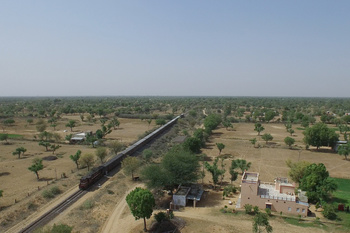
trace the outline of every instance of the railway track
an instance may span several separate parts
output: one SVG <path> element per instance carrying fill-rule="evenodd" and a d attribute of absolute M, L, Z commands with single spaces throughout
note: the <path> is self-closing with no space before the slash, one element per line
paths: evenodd
<path fill-rule="evenodd" d="M 85 190 L 78 190 L 78 191 L 74 193 L 55 207 L 49 211 L 21 230 L 20 233 L 28 233 L 32 232 L 36 229 L 45 225 L 66 209 L 80 198 L 88 192 Z"/>

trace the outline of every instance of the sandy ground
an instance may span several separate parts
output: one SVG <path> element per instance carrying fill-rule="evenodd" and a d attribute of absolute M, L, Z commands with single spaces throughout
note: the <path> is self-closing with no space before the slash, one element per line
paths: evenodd
<path fill-rule="evenodd" d="M 228 168 L 232 159 L 243 158 L 252 163 L 251 171 L 256 171 L 260 173 L 260 180 L 272 183 L 274 178 L 279 176 L 286 177 L 288 173 L 288 169 L 285 164 L 285 160 L 289 159 L 293 161 L 304 160 L 325 164 L 331 176 L 350 178 L 350 162 L 346 161 L 340 156 L 328 150 L 319 151 L 300 149 L 304 148 L 302 131 L 293 126 L 296 132 L 293 136 L 296 140 L 293 151 L 284 144 L 283 139 L 289 135 L 282 124 L 264 124 L 265 129 L 264 133 L 270 133 L 274 138 L 272 143 L 267 144 L 255 133 L 253 124 L 241 123 L 234 125 L 234 129 L 228 131 L 223 128 L 216 130 L 206 148 L 202 150 L 208 156 L 210 161 L 220 154 L 214 143 L 221 142 L 226 146 L 222 153 L 232 157 L 225 160 L 226 168 L 224 183 L 229 183 L 229 177 Z M 132 182 L 119 173 L 104 184 L 98 189 L 89 193 L 49 224 L 64 223 L 75 226 L 73 230 L 81 232 L 94 232 L 86 229 L 83 225 L 96 220 L 100 225 L 95 232 L 141 232 L 143 228 L 143 220 L 136 221 L 131 214 L 125 201 L 126 195 L 135 187 L 141 185 Z M 251 232 L 252 226 L 252 219 L 246 216 L 234 216 L 227 214 L 222 214 L 219 210 L 228 204 L 229 200 L 235 202 L 239 194 L 222 201 L 222 193 L 209 189 L 205 197 L 195 209 L 189 206 L 174 213 L 176 217 L 186 220 L 186 226 L 180 231 L 185 233 L 194 232 Z M 319 229 L 298 227 L 286 223 L 279 219 L 270 220 L 275 232 L 308 232 L 312 231 L 325 232 Z M 88 212 L 82 212 L 78 210 L 85 201 L 94 198 L 101 194 L 105 200 Z M 110 195 L 105 194 L 110 184 L 115 183 L 116 194 Z M 261 148 L 254 148 L 249 139 L 256 137 Z M 90 219 L 78 220 L 77 216 L 88 213 Z M 212 184 L 210 175 L 206 174 L 204 184 Z M 147 221 L 148 227 L 154 221 L 153 217 Z M 34 215 L 25 220 L 28 222 L 36 217 Z M 54 203 L 49 203 L 44 208 L 49 208 Z M 44 209 L 40 208 L 37 214 L 43 213 Z M 240 176 L 234 184 L 239 185 Z M 142 122 L 146 128 L 148 123 Z"/>

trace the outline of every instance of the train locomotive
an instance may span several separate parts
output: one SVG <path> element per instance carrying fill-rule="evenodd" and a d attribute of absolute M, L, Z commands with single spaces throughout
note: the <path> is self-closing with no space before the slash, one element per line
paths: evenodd
<path fill-rule="evenodd" d="M 93 169 L 90 173 L 81 178 L 80 181 L 79 188 L 83 190 L 87 189 L 99 180 L 110 171 L 117 167 L 126 156 L 130 155 L 139 149 L 144 146 L 150 141 L 159 135 L 167 129 L 176 123 L 178 119 L 185 116 L 181 114 L 168 122 L 154 131 L 127 148 L 102 165 L 98 167 Z"/>

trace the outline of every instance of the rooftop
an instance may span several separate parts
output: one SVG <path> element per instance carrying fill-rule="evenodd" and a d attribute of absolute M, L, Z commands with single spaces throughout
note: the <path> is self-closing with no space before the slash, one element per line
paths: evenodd
<path fill-rule="evenodd" d="M 245 172 L 243 176 L 243 180 L 252 181 L 253 181 L 257 182 L 258 180 L 259 173 L 251 173 Z"/>
<path fill-rule="evenodd" d="M 291 194 L 280 193 L 278 189 L 277 191 L 275 188 L 275 185 L 269 184 L 260 184 L 259 186 L 258 193 L 261 197 L 262 198 L 276 199 L 280 200 L 295 201 L 295 195 L 291 193 Z"/>

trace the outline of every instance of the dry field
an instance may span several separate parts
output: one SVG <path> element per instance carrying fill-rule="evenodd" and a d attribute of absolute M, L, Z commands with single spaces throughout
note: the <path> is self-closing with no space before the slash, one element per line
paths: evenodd
<path fill-rule="evenodd" d="M 15 126 L 7 127 L 3 133 L 24 135 L 24 140 L 15 140 L 9 139 L 9 145 L 0 142 L 0 189 L 4 191 L 0 201 L 1 212 L 0 219 L 0 233 L 15 222 L 17 217 L 24 218 L 28 209 L 35 209 L 46 202 L 41 196 L 42 190 L 54 186 L 58 186 L 63 192 L 78 184 L 81 176 L 87 172 L 86 168 L 78 171 L 74 163 L 68 156 L 75 154 L 77 150 L 81 150 L 82 154 L 87 153 L 94 153 L 94 149 L 90 146 L 84 145 L 71 145 L 64 143 L 60 144 L 62 147 L 55 152 L 57 159 L 51 161 L 43 160 L 44 169 L 38 172 L 41 180 L 37 181 L 35 174 L 27 169 L 32 163 L 33 158 L 42 158 L 52 155 L 51 151 L 46 152 L 44 147 L 38 145 L 38 141 L 33 141 L 34 135 L 38 134 L 36 130 L 35 124 L 30 125 L 23 119 L 15 119 Z M 112 133 L 106 136 L 107 142 L 110 140 L 118 140 L 128 145 L 149 129 L 154 127 L 154 122 L 149 127 L 147 122 L 136 119 L 119 119 L 121 125 L 117 130 L 113 130 Z M 48 127 L 47 131 L 60 134 L 63 139 L 67 134 L 82 132 L 91 130 L 96 131 L 100 126 L 99 120 L 94 124 L 85 122 L 81 122 L 80 117 L 76 115 L 69 115 L 61 118 L 54 132 L 52 127 Z M 19 147 L 23 147 L 27 149 L 24 155 L 19 160 L 17 156 L 13 156 L 12 152 Z M 72 132 L 65 125 L 71 118 L 79 122 Z M 66 174 L 67 178 L 61 178 L 62 173 Z M 100 161 L 96 161 L 97 166 Z"/>
<path fill-rule="evenodd" d="M 259 172 L 261 181 L 273 182 L 274 178 L 279 176 L 286 177 L 289 172 L 285 162 L 288 158 L 293 161 L 304 160 L 317 163 L 324 163 L 332 177 L 341 177 L 350 178 L 350 162 L 346 161 L 340 156 L 323 147 L 318 153 L 315 149 L 305 150 L 302 141 L 303 135 L 301 130 L 296 129 L 294 124 L 296 144 L 292 150 L 285 145 L 283 139 L 287 136 L 291 136 L 286 131 L 283 124 L 263 124 L 265 128 L 264 133 L 270 133 L 274 138 L 272 143 L 266 144 L 257 134 L 254 130 L 254 123 L 236 123 L 232 131 L 222 128 L 215 130 L 206 148 L 202 150 L 212 160 L 220 153 L 214 144 L 219 142 L 224 143 L 226 147 L 221 153 L 233 156 L 225 160 L 226 171 L 224 182 L 229 184 L 229 176 L 228 169 L 232 159 L 243 158 L 252 163 L 251 171 Z M 98 189 L 90 192 L 51 223 L 65 223 L 74 227 L 74 232 L 142 232 L 143 226 L 142 220 L 135 221 L 125 203 L 125 195 L 136 186 L 143 184 L 133 182 L 120 171 L 115 176 L 111 178 Z M 252 226 L 252 219 L 244 215 L 235 216 L 220 213 L 220 209 L 227 205 L 229 200 L 235 203 L 238 195 L 222 200 L 222 192 L 208 189 L 204 198 L 195 209 L 189 206 L 174 214 L 187 224 L 180 231 L 185 233 L 196 232 L 251 232 Z M 1 184 L 10 182 L 9 187 L 15 188 L 12 184 L 14 179 L 19 183 L 18 188 L 9 195 L 7 188 L 1 187 L 4 191 L 4 197 L 0 199 L 2 206 L 5 201 L 13 203 L 13 195 L 20 195 L 22 199 L 19 203 L 2 211 L 12 210 L 26 201 L 24 188 L 31 189 L 35 194 L 40 194 L 37 190 L 38 183 L 46 187 L 46 181 L 37 182 L 33 173 L 27 170 L 31 162 L 31 158 L 37 156 L 42 157 L 52 153 L 44 152 L 44 148 L 37 146 L 37 142 L 24 141 L 26 142 L 13 141 L 13 145 L 1 146 L 1 173 L 5 167 L 10 174 L 0 177 Z M 44 162 L 45 168 L 41 176 L 50 179 L 55 178 L 54 167 L 57 173 L 66 172 L 68 179 L 60 179 L 55 183 L 63 188 L 66 180 L 74 180 L 70 183 L 78 183 L 78 178 L 74 163 L 68 157 L 79 148 L 84 153 L 93 149 L 86 146 L 79 146 L 65 145 L 57 151 L 63 154 L 63 158 L 48 162 Z M 148 124 L 139 120 L 128 120 L 120 119 L 122 126 L 107 137 L 128 142 L 135 140 L 137 136 L 148 129 Z M 277 218 L 270 221 L 275 232 L 310 232 L 314 228 L 305 228 L 287 224 L 282 220 Z M 24 143 L 28 149 L 27 158 L 18 160 L 11 152 L 18 147 L 17 143 Z M 92 126 L 82 125 L 74 129 L 75 131 L 97 129 L 98 124 Z M 249 140 L 256 137 L 261 148 L 254 148 Z M 205 184 L 212 185 L 210 174 L 207 173 L 204 179 Z M 116 222 L 111 226 L 106 227 L 109 221 Z M 153 218 L 146 222 L 150 226 L 153 221 Z M 239 185 L 240 176 L 234 185 Z M 317 228 L 317 232 L 327 232 Z M 33 151 L 28 148 L 32 143 Z M 58 127 L 61 132 L 65 127 Z M 16 131 L 8 132 L 22 134 Z M 85 203 L 94 203 L 91 206 Z M 333 227 L 327 230 L 334 231 Z M 69 118 L 75 117 L 79 116 L 69 116 Z M 22 162 L 27 164 L 21 166 Z M 34 125 L 31 130 L 35 130 Z M 23 203 L 23 208 L 27 208 Z"/>

